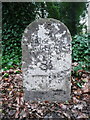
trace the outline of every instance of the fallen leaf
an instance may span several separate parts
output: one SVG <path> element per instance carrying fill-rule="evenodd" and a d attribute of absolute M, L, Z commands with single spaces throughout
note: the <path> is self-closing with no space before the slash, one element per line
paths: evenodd
<path fill-rule="evenodd" d="M 8 78 L 4 78 L 5 81 L 8 81 L 10 79 Z"/>
<path fill-rule="evenodd" d="M 78 103 L 80 101 L 75 97 L 71 98 L 73 99 L 73 103 Z"/>
<path fill-rule="evenodd" d="M 89 90 L 88 83 L 85 83 L 82 87 L 82 92 L 84 93 L 89 92 Z"/>

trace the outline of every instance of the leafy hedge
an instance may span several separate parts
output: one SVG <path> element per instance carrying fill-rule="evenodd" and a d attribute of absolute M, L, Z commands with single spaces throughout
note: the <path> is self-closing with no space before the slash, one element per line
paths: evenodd
<path fill-rule="evenodd" d="M 7 4 L 9 3 L 3 3 L 2 6 L 3 4 L 2 9 L 3 7 L 2 12 L 2 68 L 7 69 L 8 69 L 15 66 L 21 66 L 21 58 L 22 54 L 21 45 L 22 34 L 27 25 L 35 19 L 35 12 L 33 12 L 36 8 L 34 4 L 32 3 L 16 3 L 11 2 L 11 3 Z M 33 9 L 30 9 L 31 8 Z"/>
<path fill-rule="evenodd" d="M 73 37 L 72 46 L 72 60 L 73 62 L 77 62 L 80 64 L 78 66 L 73 69 L 76 71 L 82 69 L 89 70 L 90 68 L 90 52 L 89 41 L 90 39 L 88 34 L 83 34 L 85 35 L 77 35 Z"/>

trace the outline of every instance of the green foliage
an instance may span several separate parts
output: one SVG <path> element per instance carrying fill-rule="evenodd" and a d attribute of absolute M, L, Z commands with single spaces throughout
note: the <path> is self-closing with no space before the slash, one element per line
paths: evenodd
<path fill-rule="evenodd" d="M 60 2 L 59 5 L 60 9 L 59 7 L 60 15 L 60 20 L 68 27 L 70 31 L 72 36 L 76 36 L 74 35 L 81 33 L 83 26 L 84 28 L 84 23 L 82 26 L 80 23 L 80 18 L 82 15 L 82 18 L 86 18 L 85 17 L 87 10 L 87 4 L 84 2 Z"/>
<path fill-rule="evenodd" d="M 60 14 L 59 10 L 60 8 L 58 4 L 56 3 L 51 2 L 47 2 L 46 5 L 46 10 L 48 13 L 48 18 L 52 18 L 60 20 Z"/>
<path fill-rule="evenodd" d="M 80 88 L 82 88 L 82 87 L 81 83 L 77 82 L 77 86 Z"/>
<path fill-rule="evenodd" d="M 74 67 L 74 71 L 77 71 L 81 69 L 89 69 L 90 67 L 90 63 L 89 54 L 90 50 L 89 45 L 89 38 L 87 34 L 83 35 L 75 35 L 77 36 L 73 37 L 72 46 L 72 60 L 73 62 L 77 62 L 80 64 L 76 67 Z"/>
<path fill-rule="evenodd" d="M 9 74 L 7 73 L 5 73 L 3 77 L 9 77 Z"/>
<path fill-rule="evenodd" d="M 21 45 L 22 34 L 24 31 L 24 30 L 29 23 L 30 25 L 30 21 L 31 23 L 35 18 L 36 13 L 35 12 L 36 7 L 35 4 L 31 3 L 16 3 L 12 2 L 10 3 L 3 3 L 2 10 L 2 17 L 3 15 L 2 24 L 2 49 L 3 47 L 2 52 L 2 68 L 4 68 L 6 70 L 14 66 L 21 66 L 21 58 L 22 54 Z M 31 8 L 33 9 L 30 9 Z"/>
<path fill-rule="evenodd" d="M 14 72 L 16 73 L 17 74 L 21 73 L 22 72 L 18 70 Z"/>

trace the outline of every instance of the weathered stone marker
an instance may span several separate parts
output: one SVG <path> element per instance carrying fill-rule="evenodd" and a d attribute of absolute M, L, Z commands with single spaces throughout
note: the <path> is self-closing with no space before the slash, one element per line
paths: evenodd
<path fill-rule="evenodd" d="M 25 30 L 22 40 L 22 61 L 23 81 L 23 85 L 25 88 L 24 93 L 25 91 L 25 100 L 34 101 L 39 101 L 37 100 L 43 101 L 47 100 L 52 101 L 64 101 L 70 99 L 71 85 L 70 77 L 71 69 L 71 37 L 69 32 L 67 28 L 64 24 L 57 20 L 49 18 L 50 19 L 42 19 L 35 21 L 28 26 Z"/>

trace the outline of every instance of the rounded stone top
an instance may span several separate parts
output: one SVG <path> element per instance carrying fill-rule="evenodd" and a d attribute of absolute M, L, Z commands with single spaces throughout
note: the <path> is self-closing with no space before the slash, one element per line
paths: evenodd
<path fill-rule="evenodd" d="M 38 19 L 29 24 L 27 27 L 28 28 L 36 24 L 41 24 L 48 23 L 49 26 L 51 22 L 52 23 L 62 24 L 64 28 L 65 27 L 67 29 L 68 29 L 66 25 L 60 21 L 52 18 L 40 18 L 42 19 Z"/>
<path fill-rule="evenodd" d="M 29 24 L 26 28 L 24 32 L 23 36 L 28 36 L 34 32 L 39 30 L 40 26 L 42 30 L 45 28 L 46 29 L 48 29 L 52 31 L 52 29 L 55 29 L 56 33 L 54 32 L 55 35 L 58 31 L 61 35 L 62 33 L 61 37 L 62 36 L 65 34 L 65 30 L 68 37 L 69 35 L 70 39 L 71 40 L 72 40 L 71 37 L 71 35 L 66 25 L 60 21 L 52 18 L 42 18 L 37 20 L 36 20 Z M 45 32 L 45 31 L 41 31 L 44 32 Z"/>
<path fill-rule="evenodd" d="M 23 61 L 27 64 L 27 63 L 30 64 L 36 68 L 37 66 L 45 71 L 50 70 L 53 68 L 57 69 L 56 68 L 56 65 L 55 67 L 51 67 L 56 63 L 54 63 L 56 60 L 59 61 L 63 59 L 64 62 L 67 59 L 67 61 L 69 61 L 68 56 L 71 52 L 71 36 L 69 31 L 65 25 L 61 22 L 58 20 L 57 20 L 50 18 L 45 18 L 47 19 L 42 19 L 36 20 L 30 24 L 29 24 L 25 30 L 23 35 L 22 44 L 23 52 L 25 57 L 23 57 Z M 64 68 L 66 69 L 65 66 Z M 67 54 L 67 57 L 66 56 Z"/>

